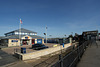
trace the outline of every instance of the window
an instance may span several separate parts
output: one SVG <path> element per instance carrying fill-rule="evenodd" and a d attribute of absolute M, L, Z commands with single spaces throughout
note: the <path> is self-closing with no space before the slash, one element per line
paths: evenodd
<path fill-rule="evenodd" d="M 15 32 L 15 34 L 20 34 L 17 32 Z"/>
<path fill-rule="evenodd" d="M 27 33 L 24 34 L 27 35 Z"/>
<path fill-rule="evenodd" d="M 23 35 L 26 33 L 21 33 Z"/>
<path fill-rule="evenodd" d="M 29 34 L 32 35 L 32 33 Z"/>
<path fill-rule="evenodd" d="M 33 32 L 32 35 L 35 35 Z"/>
<path fill-rule="evenodd" d="M 20 32 L 19 34 L 21 34 Z"/>
<path fill-rule="evenodd" d="M 34 33 L 30 33 L 30 35 L 36 35 Z"/>
<path fill-rule="evenodd" d="M 35 35 L 37 35 L 36 32 Z"/>
<path fill-rule="evenodd" d="M 28 33 L 27 33 L 28 35 L 30 34 Z"/>
<path fill-rule="evenodd" d="M 13 36 L 15 33 L 12 33 Z"/>
<path fill-rule="evenodd" d="M 8 43 L 8 40 L 4 40 L 5 43 Z"/>

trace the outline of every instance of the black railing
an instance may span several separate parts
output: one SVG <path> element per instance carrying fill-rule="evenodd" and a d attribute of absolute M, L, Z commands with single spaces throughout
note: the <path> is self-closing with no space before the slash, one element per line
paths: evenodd
<path fill-rule="evenodd" d="M 64 57 L 59 60 L 58 62 L 51 66 L 52 67 L 75 67 L 78 61 L 79 61 L 83 54 L 86 49 L 87 45 L 88 47 L 89 41 L 87 41 L 85 42 L 79 46 L 79 44 L 77 48 L 73 48 L 75 49 L 72 51 Z"/>
<path fill-rule="evenodd" d="M 14 53 L 19 52 L 17 53 L 21 53 L 21 49 L 17 48 L 15 48 L 14 51 Z"/>

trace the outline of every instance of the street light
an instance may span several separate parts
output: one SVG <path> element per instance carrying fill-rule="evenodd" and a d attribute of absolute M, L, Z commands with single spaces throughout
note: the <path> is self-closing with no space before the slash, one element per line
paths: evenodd
<path fill-rule="evenodd" d="M 73 32 L 71 32 L 71 33 L 73 37 Z"/>
<path fill-rule="evenodd" d="M 45 42 L 46 40 L 46 33 L 44 33 L 45 37 Z"/>
<path fill-rule="evenodd" d="M 48 35 L 51 37 L 53 35 Z"/>
<path fill-rule="evenodd" d="M 47 25 L 46 27 L 46 45 L 47 43 Z"/>
<path fill-rule="evenodd" d="M 46 32 L 46 33 L 45 33 L 44 33 L 46 41 L 46 45 L 47 43 L 47 27 L 46 25 L 46 29 L 45 27 L 46 31 L 44 32 Z"/>
<path fill-rule="evenodd" d="M 64 38 L 64 42 L 65 44 L 66 36 L 66 35 L 63 36 L 65 36 Z"/>

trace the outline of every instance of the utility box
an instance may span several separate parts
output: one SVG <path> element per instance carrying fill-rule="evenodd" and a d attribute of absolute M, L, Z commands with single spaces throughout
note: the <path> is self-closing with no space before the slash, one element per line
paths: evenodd
<path fill-rule="evenodd" d="M 26 48 L 21 48 L 21 53 L 25 54 L 26 52 Z"/>

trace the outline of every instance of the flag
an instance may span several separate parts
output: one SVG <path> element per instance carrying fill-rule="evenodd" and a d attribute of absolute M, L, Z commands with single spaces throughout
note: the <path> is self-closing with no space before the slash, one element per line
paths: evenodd
<path fill-rule="evenodd" d="M 22 25 L 22 20 L 20 18 L 20 22 Z"/>

